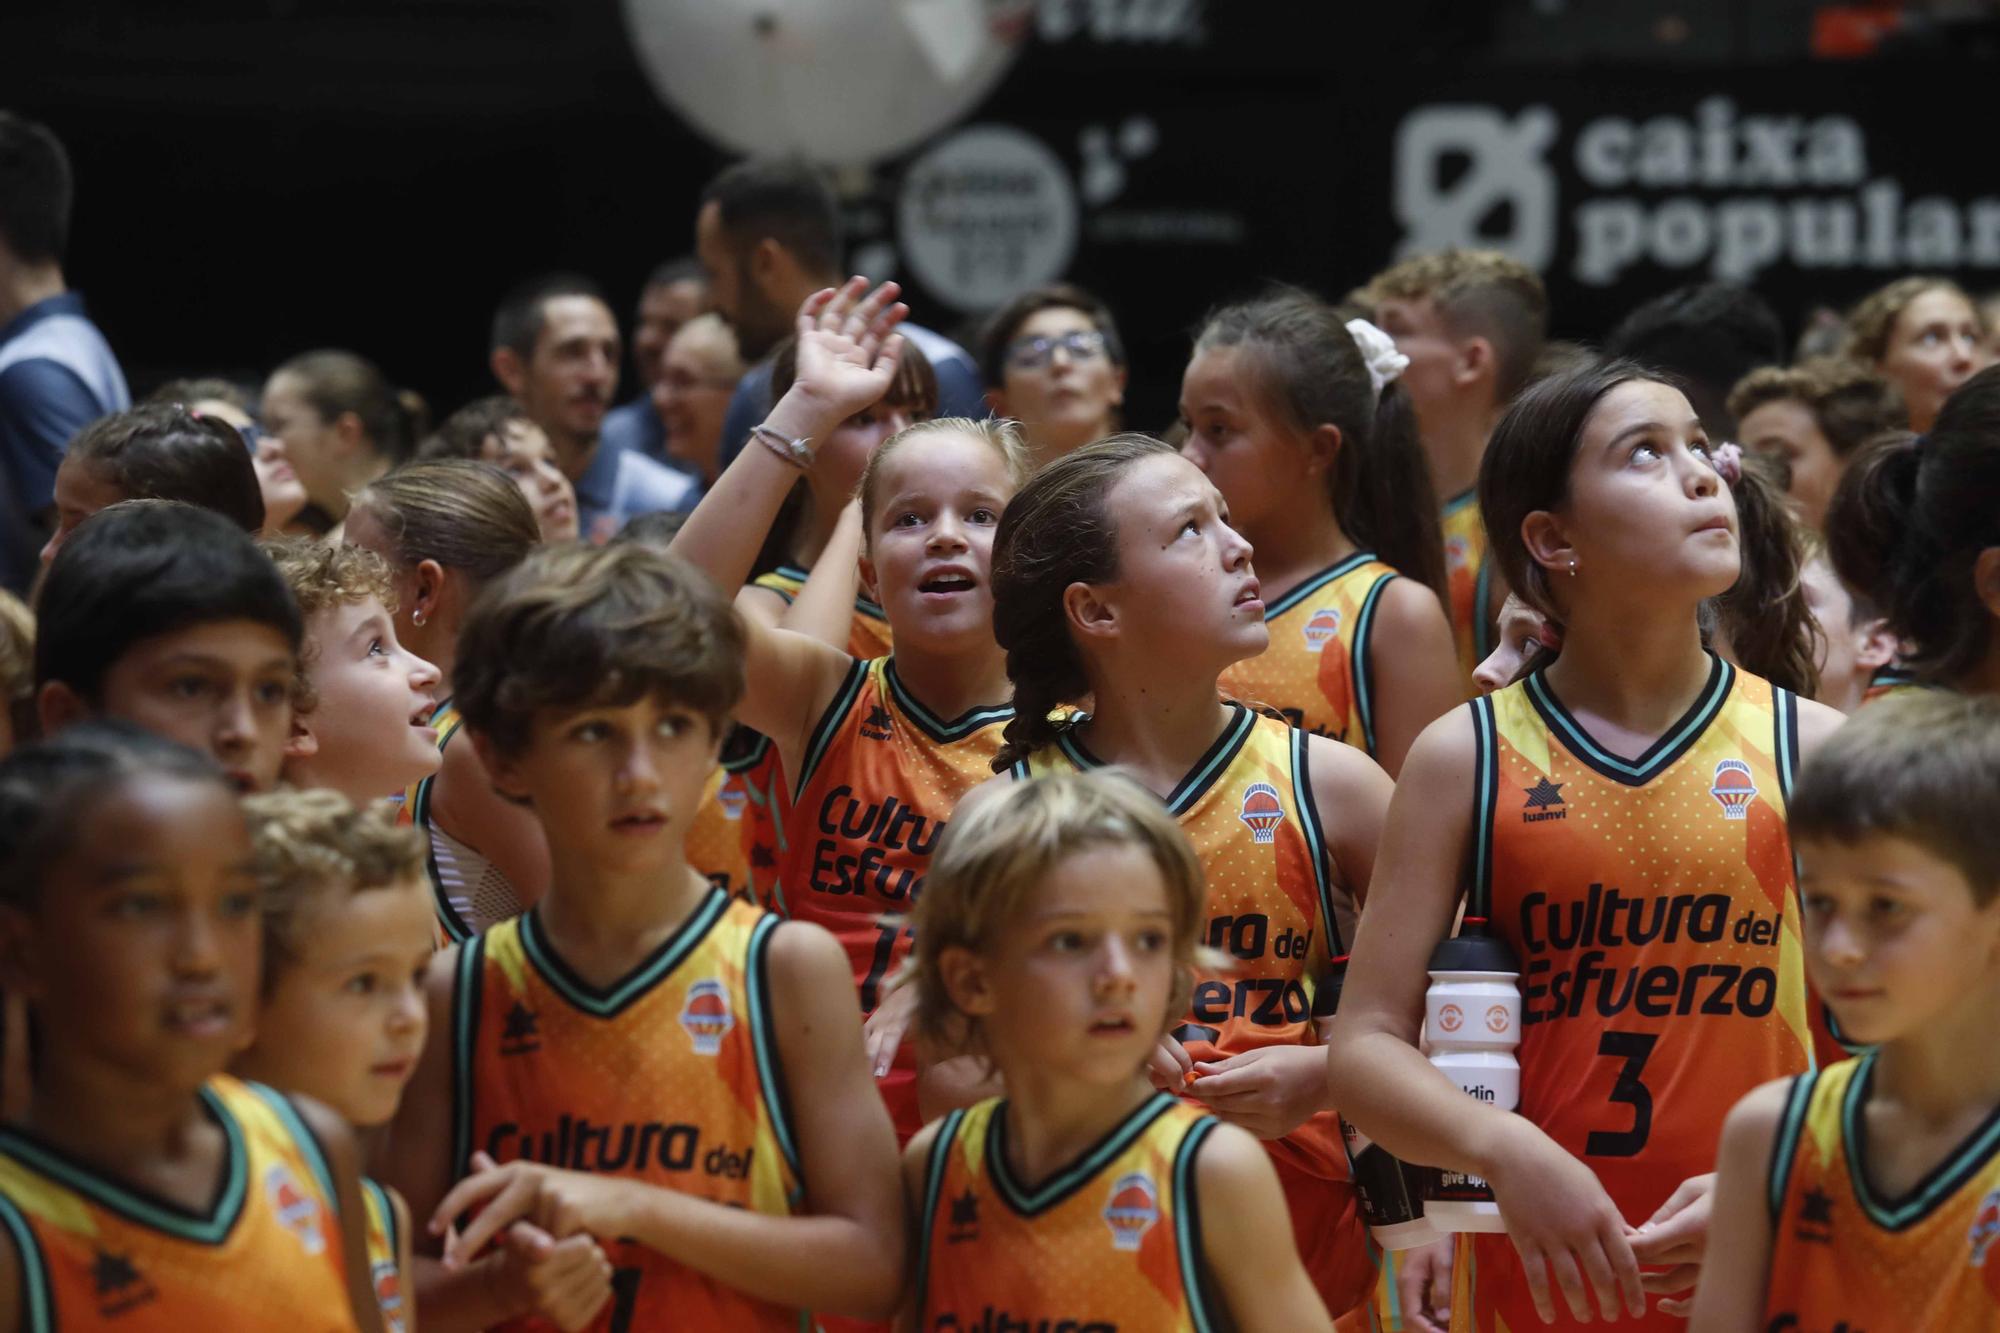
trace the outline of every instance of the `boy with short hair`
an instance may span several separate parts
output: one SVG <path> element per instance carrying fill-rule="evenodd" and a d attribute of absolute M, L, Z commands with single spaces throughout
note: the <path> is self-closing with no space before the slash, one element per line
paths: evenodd
<path fill-rule="evenodd" d="M 422 978 L 434 950 L 425 838 L 378 805 L 358 807 L 334 790 L 278 791 L 245 800 L 263 901 L 264 949 L 263 1001 L 254 1042 L 231 1062 L 233 1074 L 313 1098 L 340 1114 L 367 1143 L 392 1119 L 427 1038 Z M 608 1294 L 609 1267 L 587 1235 L 558 1242 L 527 1229 L 476 1273 L 477 1284 L 493 1292 L 515 1291 L 564 1327 L 580 1326 Z M 413 1323 L 408 1305 L 411 1244 L 408 1208 L 394 1191 L 363 1178 L 370 1276 L 387 1333 L 401 1333 Z M 484 1312 L 494 1320 L 512 1312 L 489 1301 Z"/>
<path fill-rule="evenodd" d="M 1691 1326 L 1712 1333 L 1774 1329 L 1967 1329 L 2000 1327 L 2000 1050 L 1992 1041 L 1992 1015 L 2000 1010 L 2000 827 L 1991 808 L 2000 784 L 2000 699 L 1926 691 L 1871 704 L 1835 733 L 1805 765 L 1790 803 L 1809 975 L 1847 1036 L 1872 1047 L 1856 1059 L 1760 1087 L 1737 1104 L 1723 1130 L 1712 1227 Z"/>
<path fill-rule="evenodd" d="M 490 588 L 463 627 L 454 699 L 498 789 L 532 807 L 547 834 L 554 872 L 548 895 L 526 913 L 440 956 L 428 977 L 433 1029 L 453 1036 L 425 1053 L 392 1137 L 393 1180 L 438 1236 L 447 1222 L 470 1214 L 463 1235 L 441 1247 L 448 1267 L 461 1266 L 503 1227 L 525 1218 L 556 1234 L 594 1234 L 618 1266 L 613 1299 L 591 1327 L 638 1331 L 674 1328 L 797 1329 L 801 1309 L 886 1319 L 903 1293 L 905 1238 L 894 1133 L 866 1066 L 845 952 L 819 927 L 781 920 L 729 896 L 687 865 L 684 839 L 743 687 L 743 631 L 728 603 L 685 562 L 639 545 L 545 548 Z"/>
<path fill-rule="evenodd" d="M 179 502 L 139 499 L 110 506 L 81 523 L 51 563 L 39 594 L 34 659 L 37 712 L 44 735 L 89 717 L 120 717 L 211 755 L 240 791 L 266 791 L 277 783 L 292 722 L 292 688 L 303 632 L 299 609 L 283 579 L 249 536 L 221 514 Z"/>
<path fill-rule="evenodd" d="M 296 598 L 305 625 L 295 697 L 296 715 L 285 754 L 283 777 L 295 786 L 332 788 L 358 804 L 395 796 L 440 768 L 437 732 L 430 726 L 440 674 L 436 667 L 400 646 L 391 620 L 396 601 L 393 571 L 381 557 L 369 550 L 321 538 L 279 538 L 263 547 Z"/>

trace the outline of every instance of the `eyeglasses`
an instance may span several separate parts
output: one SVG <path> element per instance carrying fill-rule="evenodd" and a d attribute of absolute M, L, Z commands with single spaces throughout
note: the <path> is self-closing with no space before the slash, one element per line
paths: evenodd
<path fill-rule="evenodd" d="M 1100 330 L 1076 330 L 1056 337 L 1039 336 L 1020 338 L 1007 345 L 1006 360 L 1010 368 L 1025 370 L 1039 369 L 1050 363 L 1056 350 L 1063 350 L 1073 362 L 1094 360 L 1106 354 L 1106 337 Z"/>

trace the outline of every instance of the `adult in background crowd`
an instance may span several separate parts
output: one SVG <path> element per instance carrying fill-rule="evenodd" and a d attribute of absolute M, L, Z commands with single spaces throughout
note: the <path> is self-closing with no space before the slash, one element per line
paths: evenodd
<path fill-rule="evenodd" d="M 720 455 L 725 419 L 744 368 L 733 333 L 717 314 L 708 313 L 689 321 L 676 333 L 660 359 L 660 374 L 651 389 L 651 406 L 665 427 L 667 462 L 695 476 L 704 490 L 713 484 L 721 469 Z"/>
<path fill-rule="evenodd" d="M 1849 314 L 1845 355 L 1873 367 L 1899 388 L 1908 409 L 1911 430 L 1929 432 L 1946 397 L 1993 360 L 1985 345 L 1987 329 L 1978 307 L 1956 283 L 1942 277 L 1918 275 L 1895 280 L 1865 297 Z"/>
<path fill-rule="evenodd" d="M 697 260 L 684 256 L 659 265 L 648 275 L 637 305 L 631 335 L 631 358 L 637 383 L 634 395 L 605 415 L 600 438 L 617 448 L 632 448 L 682 471 L 692 471 L 672 457 L 667 441 L 664 415 L 657 409 L 653 394 L 662 374 L 662 359 L 675 334 L 707 308 L 707 285 Z"/>
<path fill-rule="evenodd" d="M 52 527 L 54 479 L 67 443 L 80 429 L 103 415 L 131 406 L 124 376 L 106 340 L 85 313 L 82 297 L 68 289 L 63 270 L 74 191 L 72 170 L 64 146 L 46 126 L 0 110 L 0 583 L 24 590 L 36 567 L 37 553 Z"/>
<path fill-rule="evenodd" d="M 574 486 L 582 536 L 593 543 L 608 540 L 628 518 L 642 513 L 689 510 L 699 495 L 699 485 L 691 478 L 635 450 L 601 440 L 601 430 L 617 384 L 621 341 L 609 307 L 596 283 L 575 274 L 552 274 L 525 281 L 506 295 L 495 314 L 490 341 L 490 364 L 496 379 L 548 436 L 558 467 Z"/>
<path fill-rule="evenodd" d="M 743 360 L 753 363 L 739 384 L 723 426 L 722 463 L 725 467 L 771 407 L 769 354 L 792 329 L 798 307 L 814 292 L 842 284 L 839 205 L 826 181 L 810 165 L 795 159 L 752 159 L 723 170 L 706 188 L 696 222 L 696 252 L 709 282 L 711 307 L 733 328 Z M 897 331 L 925 353 L 939 380 L 939 416 L 981 418 L 987 414 L 978 367 L 964 348 L 940 334 L 905 320 Z"/>
<path fill-rule="evenodd" d="M 416 442 L 428 431 L 428 411 L 421 397 L 412 391 L 396 389 L 373 362 L 351 351 L 323 349 L 300 354 L 283 363 L 267 380 L 262 395 L 264 428 L 281 441 L 284 454 L 306 491 L 307 503 L 292 521 L 297 528 L 316 535 L 331 532 L 345 518 L 349 495 L 410 456 Z"/>
<path fill-rule="evenodd" d="M 1023 292 L 990 317 L 980 341 L 980 369 L 988 386 L 986 400 L 994 415 L 1018 420 L 1037 466 L 1118 431 L 1128 374 L 1126 354 L 1110 309 L 1086 290 L 1067 284 L 1053 284 Z"/>

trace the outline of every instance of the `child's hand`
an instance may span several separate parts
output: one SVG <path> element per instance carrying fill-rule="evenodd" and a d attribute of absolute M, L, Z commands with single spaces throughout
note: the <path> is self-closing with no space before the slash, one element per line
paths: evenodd
<path fill-rule="evenodd" d="M 1715 1172 L 1685 1180 L 1653 1216 L 1641 1226 L 1627 1232 L 1636 1259 L 1642 1264 L 1671 1266 L 1665 1272 L 1643 1273 L 1640 1279 L 1645 1290 L 1656 1294 L 1691 1293 L 1698 1279 L 1709 1229 L 1716 1176 Z M 1690 1296 L 1658 1302 L 1660 1311 L 1680 1318 L 1687 1317 L 1693 1304 Z"/>
<path fill-rule="evenodd" d="M 1184 1091 L 1193 1068 L 1192 1060 L 1181 1043 L 1173 1035 L 1164 1035 L 1148 1058 L 1147 1073 L 1157 1088 L 1178 1094 Z"/>
<path fill-rule="evenodd" d="M 796 322 L 797 336 L 795 379 L 786 396 L 800 395 L 837 422 L 878 402 L 892 383 L 902 347 L 902 335 L 892 332 L 907 314 L 907 307 L 894 301 L 900 287 L 889 281 L 868 293 L 866 280 L 856 276 L 839 288 L 819 291 L 803 302 Z"/>
<path fill-rule="evenodd" d="M 447 1267 L 463 1267 L 510 1224 L 524 1220 L 560 1240 L 582 1233 L 613 1238 L 630 1230 L 626 1207 L 631 1195 L 631 1181 L 560 1169 L 521 1160 L 497 1167 L 483 1154 L 474 1155 L 473 1174 L 458 1183 L 439 1204 L 430 1223 L 433 1234 L 446 1235 L 444 1262 Z M 450 1220 L 473 1208 L 478 1212 L 462 1233 L 448 1233 Z"/>
<path fill-rule="evenodd" d="M 1188 1091 L 1221 1118 L 1239 1126 L 1262 1139 L 1277 1139 L 1293 1131 L 1314 1114 L 1330 1107 L 1327 1086 L 1327 1061 L 1324 1049 L 1316 1046 L 1274 1046 L 1246 1052 L 1217 1061 L 1195 1063 L 1194 1069 L 1198 1076 Z"/>
<path fill-rule="evenodd" d="M 1592 1321 L 1591 1292 L 1595 1292 L 1598 1309 L 1605 1320 L 1619 1319 L 1621 1302 L 1630 1318 L 1640 1318 L 1647 1308 L 1637 1266 L 1621 1215 L 1593 1171 L 1526 1120 L 1515 1116 L 1512 1131 L 1487 1173 L 1510 1238 L 1516 1247 L 1537 1311 L 1546 1324 L 1556 1321 L 1556 1296 L 1550 1285 L 1550 1269 L 1573 1318 L 1582 1323 Z"/>
<path fill-rule="evenodd" d="M 899 977 L 890 981 L 886 992 L 874 1011 L 866 1019 L 863 1026 L 864 1042 L 871 1072 L 878 1079 L 887 1075 L 915 1015 L 917 1000 L 917 985 L 903 982 Z"/>
<path fill-rule="evenodd" d="M 595 1239 L 585 1233 L 558 1240 L 526 1221 L 512 1223 L 501 1236 L 502 1265 L 499 1278 L 514 1290 L 514 1305 L 545 1317 L 567 1333 L 586 1328 L 611 1296 L 612 1266 Z"/>
<path fill-rule="evenodd" d="M 1396 1287 L 1406 1329 L 1413 1333 L 1449 1333 L 1456 1236 L 1448 1234 L 1431 1244 L 1398 1252 L 1395 1262 Z"/>

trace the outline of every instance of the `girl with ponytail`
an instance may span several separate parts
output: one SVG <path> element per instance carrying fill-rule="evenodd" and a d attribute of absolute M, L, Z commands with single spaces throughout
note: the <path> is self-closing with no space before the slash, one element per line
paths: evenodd
<path fill-rule="evenodd" d="M 1745 564 L 1743 522 L 1698 417 L 1679 389 L 1638 364 L 1591 361 L 1529 387 L 1500 420 L 1482 462 L 1478 499 L 1506 585 L 1563 630 L 1561 653 L 1524 678 L 1439 718 L 1412 745 L 1387 819 L 1379 879 L 1395 889 L 1368 901 L 1329 1046 L 1331 1095 L 1354 1126 L 1403 1160 L 1484 1178 L 1496 1195 L 1507 1233 L 1461 1237 L 1453 1328 L 1609 1327 L 1662 1333 L 1687 1327 L 1666 1308 L 1650 1309 L 1645 1289 L 1668 1295 L 1689 1288 L 1705 1242 L 1705 1195 L 1722 1120 L 1738 1097 L 1766 1080 L 1807 1070 L 1823 1045 L 1802 976 L 1799 904 L 1785 819 L 1793 772 L 1842 716 L 1713 655 L 1702 642 L 1702 606 L 1736 586 Z M 1469 1097 L 1419 1050 L 1429 960 L 1469 891 L 1467 914 L 1515 954 L 1524 988 L 1518 1115 Z M 1732 977 L 1751 989 L 1725 1001 L 1704 989 L 1703 978 Z M 1667 925 L 1699 902 L 1704 926 Z M 1642 1283 L 1639 1264 L 1667 1266 Z"/>
<path fill-rule="evenodd" d="M 1904 646 L 1899 665 L 1907 680 L 1975 693 L 2000 693 L 2000 638 L 1994 631 L 2000 612 L 2000 491 L 2000 366 L 1977 372 L 1945 400 L 1928 435 L 1893 434 L 1865 447 L 1850 465 L 1828 509 L 1827 543 L 1836 572 L 1878 608 Z"/>
<path fill-rule="evenodd" d="M 1415 735 L 1464 697 L 1444 595 L 1444 567 L 1437 506 L 1407 395 L 1395 380 L 1407 363 L 1388 336 L 1364 320 L 1343 321 L 1330 306 L 1303 291 L 1283 291 L 1219 309 L 1206 319 L 1183 379 L 1180 413 L 1189 430 L 1181 452 L 1218 486 L 1239 529 L 1255 548 L 1271 643 L 1266 651 L 1223 672 L 1223 689 L 1249 702 L 1273 706 L 1297 726 L 1363 748 L 1394 777 Z"/>
<path fill-rule="evenodd" d="M 1209 884 L 1201 938 L 1233 955 L 1233 968 L 1198 974 L 1190 1002 L 1155 1055 L 1155 1076 L 1165 1087 L 1261 1137 L 1284 1188 L 1299 1249 L 1321 1298 L 1336 1316 L 1363 1301 L 1373 1280 L 1336 1123 L 1330 1112 L 1313 1010 L 1314 991 L 1351 934 L 1353 904 L 1368 885 L 1391 780 L 1362 752 L 1223 699 L 1217 678 L 1271 642 L 1250 543 L 1230 525 L 1228 502 L 1199 468 L 1156 439 L 1121 434 L 1048 463 L 1013 497 L 993 545 L 994 624 L 1015 694 L 995 783 L 1117 764 L 1160 797 L 1194 845 Z M 1088 706 L 1089 712 L 1051 720 L 1064 705 Z"/>

